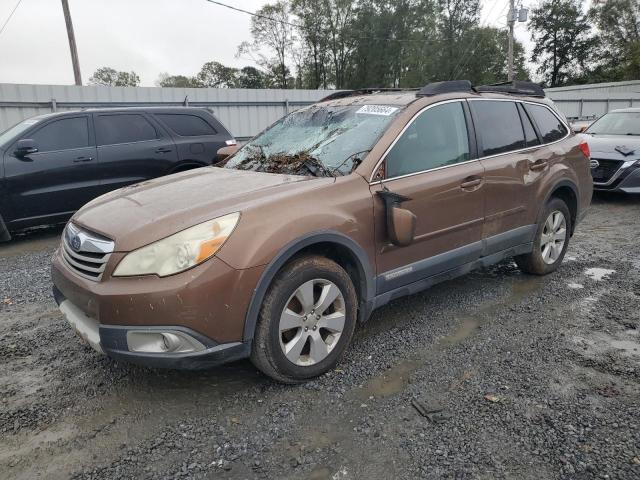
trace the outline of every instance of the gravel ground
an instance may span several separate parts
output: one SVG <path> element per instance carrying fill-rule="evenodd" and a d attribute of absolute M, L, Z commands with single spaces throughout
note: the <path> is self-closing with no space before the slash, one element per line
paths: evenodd
<path fill-rule="evenodd" d="M 337 370 L 301 387 L 274 385 L 246 361 L 203 372 L 160 371 L 114 363 L 82 345 L 68 328 L 50 296 L 49 257 L 57 245 L 59 229 L 30 234 L 0 247 L 0 478 L 65 478 L 88 479 L 168 478 L 449 479 L 640 478 L 640 197 L 600 196 L 573 239 L 565 263 L 558 272 L 543 278 L 521 275 L 511 261 L 449 282 L 381 308 L 356 334 L 353 346 Z"/>

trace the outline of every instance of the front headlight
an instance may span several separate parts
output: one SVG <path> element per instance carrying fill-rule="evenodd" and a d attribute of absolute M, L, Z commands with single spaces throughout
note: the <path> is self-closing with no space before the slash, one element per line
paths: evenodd
<path fill-rule="evenodd" d="M 125 256 L 115 269 L 113 276 L 131 276 L 155 274 L 162 277 L 178 273 L 201 263 L 213 256 L 224 243 L 233 231 L 240 217 L 240 212 L 235 212 L 194 226 L 173 235 L 131 252 Z"/>

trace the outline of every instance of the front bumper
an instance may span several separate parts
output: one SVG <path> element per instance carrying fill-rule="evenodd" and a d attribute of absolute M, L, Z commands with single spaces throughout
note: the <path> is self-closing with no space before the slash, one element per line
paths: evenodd
<path fill-rule="evenodd" d="M 198 369 L 207 368 L 248 357 L 250 353 L 250 344 L 241 342 L 233 342 L 220 344 L 188 328 L 181 326 L 123 326 L 103 325 L 86 314 L 69 300 L 54 285 L 53 290 L 54 297 L 66 319 L 81 339 L 88 343 L 93 349 L 100 353 L 119 360 L 155 368 L 188 369 Z M 171 334 L 179 333 L 183 338 L 190 338 L 203 348 L 192 352 L 144 352 L 136 351 L 131 347 L 130 334 L 149 334 L 153 336 L 160 335 L 162 331 Z"/>
<path fill-rule="evenodd" d="M 614 175 L 615 179 L 608 184 L 598 183 L 594 182 L 594 190 L 601 191 L 615 191 L 629 193 L 640 193 L 640 165 L 635 164 L 625 168 L 622 168 Z"/>

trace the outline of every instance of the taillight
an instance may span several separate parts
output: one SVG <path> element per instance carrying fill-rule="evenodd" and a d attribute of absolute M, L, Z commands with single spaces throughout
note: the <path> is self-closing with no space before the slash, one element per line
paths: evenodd
<path fill-rule="evenodd" d="M 580 149 L 587 159 L 590 159 L 590 151 L 589 146 L 587 142 L 583 142 L 579 144 L 578 148 Z"/>

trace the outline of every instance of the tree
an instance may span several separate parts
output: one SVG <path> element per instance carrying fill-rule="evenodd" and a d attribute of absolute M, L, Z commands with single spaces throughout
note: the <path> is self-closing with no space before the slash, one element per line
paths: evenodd
<path fill-rule="evenodd" d="M 547 85 L 552 87 L 565 84 L 573 78 L 580 76 L 588 67 L 587 63 L 595 45 L 595 40 L 590 35 L 591 26 L 587 17 L 582 11 L 582 0 L 544 0 L 532 13 L 529 27 L 535 44 L 531 57 L 531 61 L 538 64 L 537 73 L 541 75 Z"/>
<path fill-rule="evenodd" d="M 589 18 L 595 25 L 598 31 L 599 45 L 596 55 L 599 64 L 586 76 L 585 80 L 598 80 L 603 81 L 636 79 L 640 77 L 640 2 L 636 0 L 594 0 L 589 13 Z"/>
<path fill-rule="evenodd" d="M 246 66 L 239 71 L 237 79 L 237 85 L 239 88 L 256 89 L 268 88 L 270 85 L 269 76 L 252 66 Z"/>
<path fill-rule="evenodd" d="M 167 73 L 161 73 L 156 83 L 159 87 L 171 87 L 192 88 L 203 87 L 199 80 L 195 77 L 189 77 L 182 75 L 170 75 Z"/>
<path fill-rule="evenodd" d="M 204 64 L 197 76 L 197 80 L 201 86 L 219 88 L 235 88 L 238 83 L 238 72 L 236 68 L 228 67 L 216 61 L 212 61 Z"/>
<path fill-rule="evenodd" d="M 129 86 L 134 87 L 140 85 L 140 77 L 133 71 L 130 72 L 118 71 L 110 67 L 102 67 L 97 69 L 89 80 L 89 85 L 116 86 L 124 87 Z"/>
<path fill-rule="evenodd" d="M 277 80 L 276 85 L 280 88 L 289 88 L 289 76 L 288 69 L 286 64 L 295 40 L 288 1 L 280 0 L 273 4 L 268 4 L 258 10 L 252 18 L 251 32 L 253 39 L 252 43 L 243 42 L 238 49 L 238 55 L 253 51 L 259 55 L 258 64 L 268 70 L 277 71 Z M 269 57 L 262 53 L 263 47 L 276 56 Z"/>

